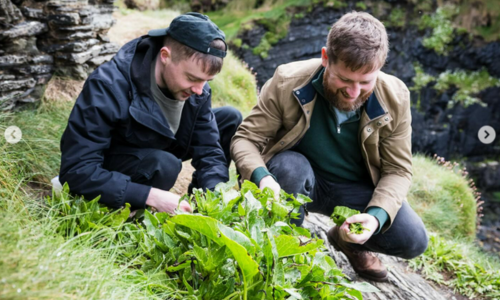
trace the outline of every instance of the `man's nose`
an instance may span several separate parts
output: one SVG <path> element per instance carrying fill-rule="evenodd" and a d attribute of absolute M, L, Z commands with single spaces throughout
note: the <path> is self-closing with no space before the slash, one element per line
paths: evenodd
<path fill-rule="evenodd" d="M 199 95 L 201 95 L 203 91 L 203 87 L 205 83 L 206 82 L 201 82 L 201 83 L 194 85 L 191 87 L 191 91 L 196 94 Z"/>
<path fill-rule="evenodd" d="M 360 94 L 361 89 L 359 84 L 357 83 L 355 83 L 351 86 L 346 88 L 346 91 L 350 98 L 357 98 Z"/>

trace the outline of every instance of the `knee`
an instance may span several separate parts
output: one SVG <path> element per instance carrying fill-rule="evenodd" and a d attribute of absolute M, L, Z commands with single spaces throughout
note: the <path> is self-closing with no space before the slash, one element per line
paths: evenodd
<path fill-rule="evenodd" d="M 168 190 L 173 187 L 182 168 L 182 161 L 172 154 L 168 152 L 160 150 L 155 150 L 146 157 L 144 159 L 141 165 L 142 169 L 142 173 L 149 179 L 153 187 L 159 188 L 164 190 Z"/>
<path fill-rule="evenodd" d="M 306 178 L 309 173 L 312 173 L 312 168 L 309 162 L 305 156 L 297 152 L 291 151 L 286 151 L 276 155 L 269 161 L 268 166 L 271 173 L 275 175 L 278 179 L 283 178 L 291 178 L 295 177 L 300 178 Z"/>
<path fill-rule="evenodd" d="M 231 106 L 226 106 L 219 108 L 215 109 L 216 120 L 217 119 L 223 120 L 233 128 L 234 126 L 234 131 L 242 122 L 243 118 L 241 112 L 237 109 Z"/>
<path fill-rule="evenodd" d="M 402 258 L 408 259 L 412 259 L 424 253 L 428 246 L 428 235 L 426 229 L 422 226 L 423 227 L 418 229 L 420 230 L 416 230 L 411 234 L 411 238 L 402 256 Z"/>

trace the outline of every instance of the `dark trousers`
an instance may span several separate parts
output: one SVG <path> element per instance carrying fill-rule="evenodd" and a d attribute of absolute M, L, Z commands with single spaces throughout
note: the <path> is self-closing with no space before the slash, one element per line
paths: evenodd
<path fill-rule="evenodd" d="M 267 164 L 269 171 L 275 176 L 282 189 L 287 192 L 295 195 L 299 193 L 308 196 L 314 201 L 306 205 L 307 211 L 319 213 L 330 216 L 336 206 L 346 206 L 363 212 L 372 197 L 374 187 L 371 182 L 360 183 L 356 182 L 346 183 L 336 183 L 330 182 L 316 175 L 306 157 L 295 151 L 285 151 L 274 156 Z M 428 239 L 425 227 L 421 219 L 412 209 L 405 200 L 390 228 L 384 233 L 373 235 L 364 245 L 350 244 L 359 250 L 367 250 L 408 259 L 413 258 L 423 253 L 427 247 Z M 304 219 L 304 210 L 302 207 L 300 220 L 295 220 L 295 225 L 301 225 Z"/>
<path fill-rule="evenodd" d="M 132 182 L 140 183 L 164 190 L 169 190 L 173 187 L 182 168 L 182 161 L 174 155 L 166 151 L 149 148 L 142 148 L 131 151 L 123 151 L 123 153 L 118 153 L 106 156 L 104 160 L 104 168 L 110 171 L 116 171 L 122 173 L 131 177 Z M 236 109 L 228 106 L 213 109 L 219 132 L 219 141 L 226 157 L 227 167 L 229 167 L 230 161 L 230 142 L 238 127 L 242 120 L 241 113 Z M 195 173 L 193 177 L 192 187 L 198 187 Z M 191 159 L 186 157 L 185 160 Z"/>

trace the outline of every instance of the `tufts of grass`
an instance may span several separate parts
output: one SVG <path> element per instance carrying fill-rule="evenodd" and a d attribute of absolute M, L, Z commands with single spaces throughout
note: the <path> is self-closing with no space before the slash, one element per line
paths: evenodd
<path fill-rule="evenodd" d="M 222 70 L 213 80 L 210 84 L 212 91 L 212 101 L 214 106 L 219 106 L 230 105 L 239 109 L 242 113 L 244 115 L 248 114 L 251 109 L 257 102 L 257 89 L 255 76 L 250 72 L 252 71 L 230 52 L 229 53 L 224 60 L 224 64 Z"/>
<path fill-rule="evenodd" d="M 427 228 L 433 232 L 437 232 L 442 236 L 446 238 L 464 238 L 470 241 L 474 239 L 476 231 L 476 216 L 478 203 L 473 190 L 465 177 L 457 173 L 464 171 L 458 169 L 458 165 L 448 163 L 445 167 L 420 155 L 416 155 L 413 160 L 413 171 L 414 173 L 413 182 L 408 195 L 408 200 L 411 206 L 423 220 Z M 440 162 L 441 158 L 437 161 Z"/>
<path fill-rule="evenodd" d="M 496 257 L 488 255 L 483 252 L 476 246 L 467 241 L 443 239 L 439 234 L 431 234 L 428 247 L 422 255 L 409 261 L 409 266 L 415 270 L 420 270 L 425 277 L 438 283 L 446 285 L 452 288 L 455 292 L 473 299 L 478 297 L 490 299 L 499 299 L 500 295 L 500 260 Z"/>
<path fill-rule="evenodd" d="M 26 213 L 9 211 L 0 211 L 0 220 L 2 224 L 0 231 L 0 298 L 5 299 L 166 299 L 168 293 L 155 298 L 148 291 L 148 286 L 161 283 L 161 274 L 155 274 L 138 281 L 138 273 L 124 265 L 116 265 L 112 262 L 119 260 L 116 248 L 109 247 L 103 242 L 95 244 L 96 237 L 107 238 L 101 231 L 93 233 L 95 239 L 84 241 L 81 237 L 67 240 L 53 233 L 60 219 L 30 219 Z M 13 201 L 8 198 L 1 201 Z M 33 201 L 25 198 L 25 202 Z"/>
<path fill-rule="evenodd" d="M 0 139 L 0 221 L 2 225 L 0 229 L 0 299 L 149 299 L 153 298 L 149 291 L 152 286 L 160 285 L 163 280 L 162 274 L 145 274 L 129 269 L 127 264 L 116 264 L 112 261 L 120 261 L 117 250 L 127 244 L 111 244 L 112 237 L 109 231 L 96 230 L 91 239 L 84 235 L 77 238 L 65 239 L 55 232 L 68 218 L 51 218 L 46 207 L 42 205 L 41 197 L 36 188 L 47 190 L 50 179 L 57 174 L 60 161 L 59 148 L 59 141 L 66 124 L 72 103 L 53 100 L 42 104 L 37 111 L 22 111 L 15 114 L 0 113 L 0 132 L 10 125 L 16 125 L 23 130 L 23 139 L 17 144 L 7 144 L 4 139 Z M 168 294 L 159 293 L 161 299 L 167 298 Z"/>

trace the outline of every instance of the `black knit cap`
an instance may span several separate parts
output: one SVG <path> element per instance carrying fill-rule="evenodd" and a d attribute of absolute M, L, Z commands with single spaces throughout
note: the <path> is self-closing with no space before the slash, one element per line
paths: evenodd
<path fill-rule="evenodd" d="M 194 12 L 190 12 L 177 17 L 173 20 L 168 28 L 151 30 L 147 33 L 150 36 L 156 37 L 169 35 L 170 36 L 177 41 L 197 51 L 223 58 L 226 56 L 226 52 L 209 46 L 212 41 L 216 39 L 221 39 L 225 44 L 225 34 L 210 20 L 208 16 Z"/>

